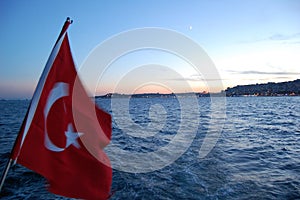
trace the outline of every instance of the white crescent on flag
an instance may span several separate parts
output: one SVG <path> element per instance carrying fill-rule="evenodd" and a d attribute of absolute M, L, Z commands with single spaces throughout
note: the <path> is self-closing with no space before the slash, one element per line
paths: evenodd
<path fill-rule="evenodd" d="M 80 133 L 74 132 L 74 129 L 72 123 L 70 123 L 69 122 L 67 131 L 65 131 L 65 135 L 67 139 L 66 144 L 67 145 L 63 148 L 57 146 L 50 140 L 47 129 L 47 117 L 51 108 L 55 102 L 59 99 L 69 95 L 69 85 L 66 83 L 60 82 L 55 84 L 53 88 L 49 94 L 45 107 L 44 111 L 45 131 L 45 146 L 48 150 L 56 152 L 60 152 L 65 150 L 65 149 L 71 145 L 73 145 L 77 148 L 81 148 L 77 140 L 83 133 Z"/>

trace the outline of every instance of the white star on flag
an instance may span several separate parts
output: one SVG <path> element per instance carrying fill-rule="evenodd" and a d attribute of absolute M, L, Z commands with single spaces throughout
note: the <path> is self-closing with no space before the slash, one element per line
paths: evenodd
<path fill-rule="evenodd" d="M 74 131 L 73 127 L 71 123 L 70 124 L 69 122 L 67 131 L 65 131 L 65 135 L 67 139 L 66 146 L 67 149 L 70 145 L 74 145 L 77 149 L 78 148 L 79 150 L 80 146 L 77 140 L 82 134 L 83 136 L 83 133 L 75 132 Z"/>

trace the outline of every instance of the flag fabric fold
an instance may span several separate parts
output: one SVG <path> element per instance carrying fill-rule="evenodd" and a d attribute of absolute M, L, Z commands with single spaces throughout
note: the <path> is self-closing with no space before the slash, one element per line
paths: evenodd
<path fill-rule="evenodd" d="M 110 166 L 109 159 L 106 155 L 103 149 L 110 141 L 111 137 L 111 116 L 99 108 L 88 96 L 77 74 L 74 62 L 72 56 L 68 36 L 66 31 L 71 21 L 67 20 L 59 37 L 52 51 L 34 94 L 29 108 L 22 125 L 13 150 L 11 156 L 16 162 L 44 176 L 48 181 L 50 191 L 56 194 L 73 198 L 92 199 L 105 199 L 109 198 L 112 179 L 112 170 Z"/>

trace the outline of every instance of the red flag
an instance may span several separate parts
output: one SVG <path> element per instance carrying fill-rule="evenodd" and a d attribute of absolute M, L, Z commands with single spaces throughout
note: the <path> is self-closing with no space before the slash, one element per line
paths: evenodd
<path fill-rule="evenodd" d="M 111 136 L 111 116 L 96 106 L 87 95 L 77 75 L 70 49 L 68 37 L 66 30 L 71 22 L 68 18 L 59 37 L 54 47 L 38 84 L 14 147 L 12 154 L 12 159 L 45 177 L 49 183 L 49 190 L 53 193 L 73 198 L 96 199 L 108 199 L 110 192 L 110 188 L 112 180 L 112 170 L 110 166 L 109 159 L 103 151 L 103 148 L 110 142 Z"/>

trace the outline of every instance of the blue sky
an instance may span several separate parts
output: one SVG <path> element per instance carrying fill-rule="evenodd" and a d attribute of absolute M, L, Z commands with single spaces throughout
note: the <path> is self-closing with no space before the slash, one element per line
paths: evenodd
<path fill-rule="evenodd" d="M 257 0 L 249 1 L 227 0 L 223 1 L 219 0 L 207 1 L 196 0 L 178 1 L 174 0 L 132 1 L 32 1 L 2 0 L 0 4 L 0 22 L 1 26 L 0 39 L 0 98 L 30 98 L 66 17 L 70 16 L 75 21 L 68 30 L 73 56 L 78 69 L 82 65 L 85 59 L 96 46 L 111 36 L 127 30 L 146 27 L 159 27 L 174 30 L 188 36 L 200 45 L 215 63 L 223 82 L 223 89 L 240 84 L 287 81 L 296 79 L 300 77 L 300 0 Z M 120 72 L 120 67 L 130 67 L 129 58 L 141 60 L 139 64 L 147 63 L 152 61 L 143 60 L 145 56 L 137 54 L 137 58 L 132 55 L 115 63 L 109 71 L 107 77 L 112 77 Z M 98 93 L 112 92 L 129 92 L 126 83 L 116 91 L 113 78 L 104 78 L 103 84 L 99 86 Z M 191 85 L 194 91 L 202 91 L 207 89 L 196 79 L 192 80 L 193 73 L 183 75 Z M 147 86 L 145 90 L 140 91 L 156 92 L 161 90 Z M 180 70 L 180 60 L 176 66 L 180 73 L 185 69 L 184 62 Z M 162 60 L 166 60 L 168 55 L 161 54 L 152 60 L 164 57 Z M 82 75 L 83 81 L 88 80 L 88 75 Z M 170 59 L 169 66 L 178 58 Z M 161 60 L 163 64 L 167 65 L 169 63 Z M 152 52 L 145 52 L 146 55 Z M 141 73 L 141 77 L 146 75 Z"/>

